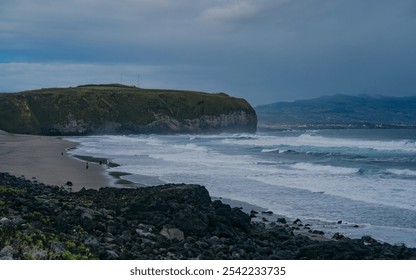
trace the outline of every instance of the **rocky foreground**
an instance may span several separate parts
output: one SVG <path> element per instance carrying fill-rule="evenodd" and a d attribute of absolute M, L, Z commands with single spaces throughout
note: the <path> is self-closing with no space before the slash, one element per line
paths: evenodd
<path fill-rule="evenodd" d="M 396 259 L 416 259 L 416 249 L 412 249 L 378 242 L 370 237 L 364 237 L 360 239 L 348 239 L 337 233 L 332 240 L 322 241 L 312 240 L 306 235 L 295 235 L 290 223 L 285 225 L 274 223 L 268 224 L 251 222 L 250 217 L 237 208 L 233 208 L 219 201 L 212 201 L 207 190 L 203 186 L 191 185 L 167 185 L 154 187 L 129 189 L 103 188 L 99 190 L 83 190 L 71 193 L 61 187 L 49 186 L 22 178 L 17 178 L 6 173 L 0 173 L 0 259 L 193 259 Z"/>

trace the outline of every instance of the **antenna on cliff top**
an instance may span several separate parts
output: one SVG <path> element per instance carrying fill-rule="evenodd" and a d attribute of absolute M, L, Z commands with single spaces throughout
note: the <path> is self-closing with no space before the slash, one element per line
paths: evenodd
<path fill-rule="evenodd" d="M 138 73 L 137 80 L 137 86 L 139 89 L 140 85 L 140 73 Z"/>

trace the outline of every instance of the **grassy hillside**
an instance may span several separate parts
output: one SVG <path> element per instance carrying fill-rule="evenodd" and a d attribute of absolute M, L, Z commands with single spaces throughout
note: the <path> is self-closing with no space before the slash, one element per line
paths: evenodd
<path fill-rule="evenodd" d="M 412 127 L 416 126 L 416 97 L 387 97 L 379 96 L 375 97 L 364 95 L 359 96 L 337 95 L 332 96 L 326 96 L 314 99 L 291 102 L 282 102 L 256 107 L 256 109 L 261 125 L 270 126 L 295 127 L 299 126 L 322 127 Z"/>
<path fill-rule="evenodd" d="M 35 134 L 65 134 L 59 128 L 73 126 L 85 127 L 85 131 L 77 134 L 86 134 L 113 126 L 129 131 L 129 126 L 133 128 L 143 127 L 155 121 L 158 115 L 162 115 L 180 122 L 196 119 L 202 116 L 218 116 L 222 114 L 229 114 L 236 111 L 243 111 L 250 115 L 255 114 L 254 110 L 245 100 L 231 97 L 225 94 L 210 94 L 201 92 L 169 90 L 143 89 L 120 85 L 88 85 L 79 87 L 63 88 L 53 88 L 28 91 L 17 93 L 0 95 L 0 128 L 9 132 Z"/>

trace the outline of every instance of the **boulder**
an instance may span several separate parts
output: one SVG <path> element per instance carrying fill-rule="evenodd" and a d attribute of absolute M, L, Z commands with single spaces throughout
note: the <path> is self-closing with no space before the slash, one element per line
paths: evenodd
<path fill-rule="evenodd" d="M 166 227 L 162 227 L 164 228 L 160 231 L 160 234 L 170 240 L 174 240 L 183 241 L 184 239 L 184 232 L 177 228 Z"/>

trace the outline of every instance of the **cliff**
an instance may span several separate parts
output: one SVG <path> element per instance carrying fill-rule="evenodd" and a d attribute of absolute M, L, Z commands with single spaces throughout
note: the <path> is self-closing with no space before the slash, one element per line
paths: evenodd
<path fill-rule="evenodd" d="M 229 96 L 223 93 L 211 94 L 201 92 L 170 90 L 144 89 L 116 84 L 118 85 L 90 85 L 67 88 L 54 88 L 37 90 L 8 94 L 0 94 L 0 129 L 14 133 L 50 135 L 72 135 L 136 133 L 206 133 L 229 132 L 256 132 L 257 118 L 254 110 L 247 101 Z"/>

